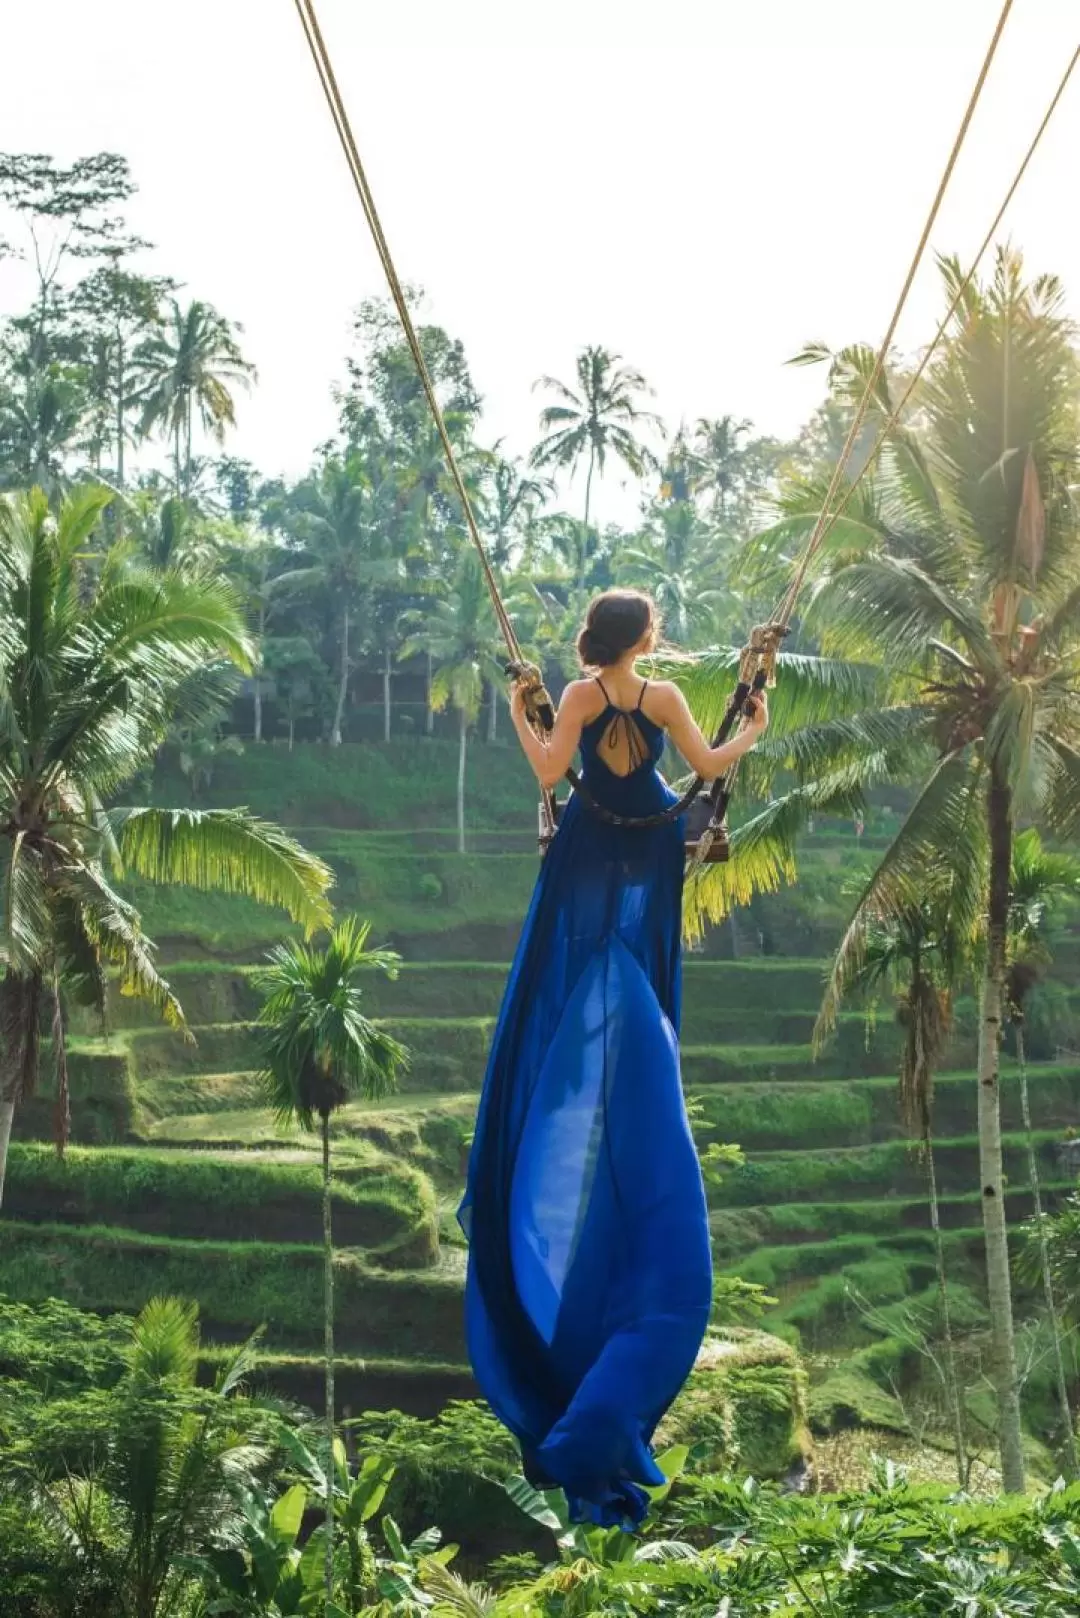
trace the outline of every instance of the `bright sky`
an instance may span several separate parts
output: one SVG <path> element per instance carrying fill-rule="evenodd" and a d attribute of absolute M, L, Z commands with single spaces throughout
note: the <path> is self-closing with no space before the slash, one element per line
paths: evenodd
<path fill-rule="evenodd" d="M 462 338 L 486 404 L 485 433 L 522 453 L 536 438 L 535 378 L 547 371 L 570 380 L 575 353 L 588 342 L 606 344 L 646 374 L 667 421 L 732 412 L 777 435 L 793 432 L 819 399 L 821 376 L 783 366 L 803 342 L 880 338 L 1000 8 L 1000 0 L 540 0 L 321 0 L 319 11 L 401 275 L 427 288 L 430 314 Z M 261 378 L 229 447 L 271 473 L 297 474 L 335 424 L 329 386 L 341 374 L 351 309 L 383 286 L 290 0 L 94 0 L 39 0 L 6 8 L 2 146 L 69 157 L 107 148 L 127 155 L 140 188 L 130 219 L 158 247 L 153 262 L 241 324 Z M 1079 0 L 1017 0 L 934 238 L 934 247 L 967 256 L 982 238 L 1080 34 Z M 1080 238 L 1076 210 L 1080 71 L 1009 215 L 1008 229 L 1034 269 L 1060 273 L 1080 315 Z M 933 265 L 926 264 L 900 336 L 908 348 L 930 336 L 940 307 Z M 25 288 L 17 270 L 0 262 L 0 312 L 16 308 Z M 599 516 L 629 515 L 614 476 L 600 493 Z"/>

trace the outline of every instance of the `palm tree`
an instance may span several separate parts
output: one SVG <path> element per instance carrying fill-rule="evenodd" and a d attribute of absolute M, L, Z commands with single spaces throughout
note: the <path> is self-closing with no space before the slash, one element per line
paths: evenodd
<path fill-rule="evenodd" d="M 370 467 L 354 456 L 347 461 L 328 459 L 317 476 L 310 478 L 296 490 L 291 526 L 304 545 L 308 564 L 282 574 L 275 588 L 286 590 L 302 587 L 315 589 L 327 599 L 339 623 L 339 668 L 337 696 L 329 744 L 340 746 L 351 666 L 350 637 L 361 598 L 377 611 L 382 594 L 404 578 L 404 561 L 395 551 L 384 517 L 387 486 Z"/>
<path fill-rule="evenodd" d="M 742 442 L 753 429 L 750 420 L 737 420 L 728 414 L 716 419 L 699 418 L 689 448 L 688 464 L 691 484 L 695 493 L 707 492 L 714 503 L 717 515 L 722 518 L 727 515 L 729 503 L 744 477 L 747 461 L 747 446 Z"/>
<path fill-rule="evenodd" d="M 1003 249 L 989 285 L 969 287 L 923 387 L 920 440 L 901 428 L 891 431 L 884 464 L 836 539 L 819 554 L 813 604 L 804 621 L 829 649 L 879 663 L 887 686 L 875 712 L 802 738 L 799 765 L 825 782 L 843 765 L 850 785 L 918 772 L 923 782 L 900 832 L 867 883 L 844 949 L 860 949 L 860 916 L 901 910 L 921 894 L 926 870 L 947 861 L 965 923 L 985 917 L 978 1064 L 980 1181 L 1004 1486 L 1011 1492 L 1023 1488 L 1024 1470 L 1004 1196 L 998 1052 L 1005 1006 L 1013 845 L 1019 815 L 1034 816 L 1063 836 L 1080 827 L 1080 700 L 1075 675 L 1080 649 L 1080 534 L 1074 497 L 1078 444 L 1076 332 L 1063 313 L 1063 290 L 1051 276 L 1025 283 L 1020 257 Z M 814 794 L 803 789 L 771 808 L 768 822 L 788 835 Z M 781 549 L 811 528 L 818 505 L 810 490 L 804 512 L 790 512 L 780 528 Z M 960 268 L 950 261 L 943 269 L 949 295 L 960 285 Z M 880 417 L 892 411 L 887 383 L 875 403 Z"/>
<path fill-rule="evenodd" d="M 1014 843 L 1008 944 L 1009 962 L 1006 986 L 1007 1018 L 1015 1034 L 1022 1114 L 1034 1208 L 1034 1229 L 1053 1350 L 1065 1455 L 1072 1478 L 1078 1476 L 1078 1461 L 1063 1350 L 1060 1318 L 1049 1257 L 1039 1171 L 1031 1121 L 1025 1038 L 1025 1020 L 1028 998 L 1052 958 L 1045 939 L 1046 923 L 1055 901 L 1080 893 L 1080 860 L 1071 854 L 1046 850 L 1036 828 L 1027 828 Z"/>
<path fill-rule="evenodd" d="M 18 389 L 0 389 L 0 488 L 9 490 L 41 485 L 51 496 L 59 493 L 69 485 L 64 462 L 72 447 L 81 438 L 86 416 L 86 395 L 71 373 L 61 365 L 53 364 L 27 375 Z"/>
<path fill-rule="evenodd" d="M 361 977 L 372 970 L 395 975 L 399 958 L 392 951 L 369 948 L 370 926 L 347 917 L 335 926 L 324 948 L 294 942 L 276 947 L 258 981 L 265 998 L 259 1017 L 264 1031 L 262 1084 L 267 1101 L 283 1124 L 297 1121 L 304 1130 L 320 1129 L 322 1149 L 326 1466 L 326 1599 L 333 1597 L 334 1511 L 334 1352 L 333 1243 L 331 1209 L 330 1117 L 355 1099 L 378 1099 L 392 1091 L 408 1060 L 405 1048 L 364 1014 Z"/>
<path fill-rule="evenodd" d="M 727 618 L 726 628 L 731 628 L 731 607 L 737 604 L 730 592 L 706 581 L 719 576 L 716 536 L 689 501 L 677 501 L 657 507 L 657 532 L 641 543 L 620 550 L 618 572 L 620 581 L 649 591 L 658 607 L 666 636 L 679 646 L 688 647 L 701 639 L 713 639 L 722 619 Z"/>
<path fill-rule="evenodd" d="M 96 528 L 111 498 L 107 491 L 90 487 L 70 496 L 54 519 L 43 491 L 0 499 L 0 882 L 4 896 L 0 940 L 0 1192 L 15 1107 L 38 1078 L 42 1018 L 51 1003 L 61 1114 L 66 1109 L 63 1021 L 59 1013 L 60 988 L 76 1002 L 103 1007 L 106 965 L 119 968 L 123 990 L 148 998 L 173 1025 L 183 1025 L 182 1007 L 158 970 L 135 908 L 110 884 L 109 868 L 149 880 L 237 892 L 283 907 L 308 929 L 327 925 L 330 871 L 280 830 L 241 811 L 116 807 L 105 809 L 153 759 L 171 724 L 196 721 L 217 698 L 218 683 L 207 675 L 224 663 L 249 668 L 254 651 L 233 592 L 223 581 L 134 568 L 130 560 L 87 557 Z"/>
<path fill-rule="evenodd" d="M 495 681 L 501 677 L 504 656 L 480 563 L 472 549 L 462 551 L 453 581 L 444 598 L 434 600 L 424 612 L 423 620 L 399 651 L 402 660 L 421 652 L 430 653 L 434 666 L 431 695 L 432 707 L 439 712 L 449 704 L 459 715 L 459 757 L 457 787 L 458 853 L 465 854 L 464 788 L 468 729 L 478 717 L 485 680 Z"/>
<path fill-rule="evenodd" d="M 530 478 L 515 461 L 502 457 L 497 444 L 493 453 L 488 487 L 481 507 L 485 529 L 490 539 L 490 554 L 493 564 L 500 568 L 508 566 L 515 556 L 515 542 L 523 538 L 533 523 L 537 513 L 552 493 L 551 480 L 546 478 Z"/>
<path fill-rule="evenodd" d="M 193 464 L 193 430 L 196 413 L 204 431 L 222 444 L 226 428 L 235 425 L 234 387 L 249 387 L 256 370 L 242 355 L 236 335 L 239 330 L 205 302 L 194 301 L 185 309 L 173 298 L 160 328 L 139 345 L 134 356 L 138 395 L 142 404 L 142 433 L 160 429 L 172 443 L 176 490 L 185 496 L 191 488 Z"/>
<path fill-rule="evenodd" d="M 17 1460 L 36 1514 L 46 1517 L 118 1604 L 107 1609 L 130 1618 L 160 1618 L 189 1611 L 190 1583 L 185 1558 L 204 1556 L 239 1535 L 241 1491 L 257 1487 L 273 1451 L 274 1422 L 265 1407 L 245 1393 L 243 1383 L 255 1365 L 254 1343 L 232 1351 L 209 1389 L 199 1387 L 200 1338 L 196 1305 L 174 1298 L 156 1298 L 129 1324 L 119 1380 L 91 1401 L 71 1402 L 66 1422 L 57 1423 L 49 1407 L 29 1458 Z"/>
<path fill-rule="evenodd" d="M 583 529 L 588 533 L 594 472 L 602 476 L 609 453 L 614 455 L 637 477 L 642 477 L 656 457 L 635 435 L 639 428 L 657 425 L 658 417 L 639 408 L 637 397 L 649 390 L 642 374 L 621 364 L 621 357 L 595 345 L 582 350 L 576 361 L 577 392 L 556 379 L 545 375 L 535 384 L 555 393 L 560 402 L 543 408 L 539 426 L 546 435 L 532 452 L 531 463 L 536 468 L 576 469 L 583 459 L 587 462 Z M 583 542 L 580 583 L 583 588 L 586 546 Z"/>
<path fill-rule="evenodd" d="M 895 997 L 895 1013 L 903 1038 L 899 1082 L 900 1111 L 904 1125 L 918 1137 L 926 1173 L 929 1211 L 934 1243 L 945 1350 L 943 1371 L 946 1399 L 953 1430 L 956 1465 L 961 1488 L 968 1484 L 966 1449 L 953 1337 L 932 1135 L 934 1078 L 952 1031 L 954 996 L 968 965 L 971 941 L 956 934 L 951 913 L 948 872 L 936 883 L 932 872 L 927 879 L 928 898 L 877 917 L 865 909 L 858 916 L 861 933 L 857 949 L 849 939 L 832 975 L 816 1032 L 819 1041 L 833 1029 L 842 998 L 854 993 L 870 999 L 870 1014 L 882 989 Z"/>

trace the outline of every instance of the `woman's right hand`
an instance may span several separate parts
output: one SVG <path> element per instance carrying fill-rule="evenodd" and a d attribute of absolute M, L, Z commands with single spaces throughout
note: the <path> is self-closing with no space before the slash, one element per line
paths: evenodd
<path fill-rule="evenodd" d="M 752 715 L 748 720 L 747 728 L 757 735 L 763 734 L 768 727 L 769 721 L 768 705 L 766 693 L 762 690 L 751 695 L 748 700 L 752 708 Z"/>

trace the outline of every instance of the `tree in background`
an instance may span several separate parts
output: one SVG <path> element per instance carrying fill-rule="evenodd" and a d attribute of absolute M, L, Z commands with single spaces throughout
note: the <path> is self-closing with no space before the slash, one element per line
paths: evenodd
<path fill-rule="evenodd" d="M 33 1090 L 38 1074 L 43 1018 L 51 1016 L 61 1143 L 66 1135 L 67 1073 L 61 994 L 104 1011 L 107 966 L 119 968 L 122 990 L 145 997 L 175 1026 L 183 1023 L 182 1007 L 156 965 L 137 912 L 111 885 L 109 867 L 153 881 L 238 892 L 281 907 L 310 929 L 327 924 L 330 871 L 279 829 L 240 811 L 107 807 L 151 761 L 171 724 L 197 721 L 217 692 L 207 673 L 225 663 L 249 668 L 253 649 L 232 589 L 223 581 L 134 568 L 122 556 L 95 567 L 90 543 L 111 495 L 91 487 L 66 500 L 55 519 L 41 490 L 0 500 L 0 765 L 0 880 L 5 897 L 0 942 L 0 1195 L 15 1106 Z"/>
<path fill-rule="evenodd" d="M 289 526 L 303 546 L 302 566 L 288 570 L 279 583 L 280 590 L 319 591 L 337 620 L 338 656 L 337 698 L 329 737 L 331 746 L 341 745 L 351 665 L 350 634 L 363 601 L 370 605 L 378 592 L 403 580 L 403 560 L 391 550 L 388 534 L 379 522 L 379 488 L 373 484 L 368 467 L 355 456 L 347 461 L 329 457 L 320 470 L 292 493 Z"/>
<path fill-rule="evenodd" d="M 71 303 L 77 321 L 83 325 L 89 356 L 90 429 L 94 462 L 99 472 L 102 454 L 111 448 L 117 488 L 123 494 L 126 483 L 125 451 L 135 434 L 135 421 L 139 408 L 135 355 L 160 324 L 162 300 L 174 290 L 172 281 L 131 273 L 115 258 L 98 269 L 75 289 Z"/>
<path fill-rule="evenodd" d="M 720 626 L 730 630 L 737 604 L 730 591 L 720 584 L 722 578 L 717 538 L 689 500 L 659 504 L 643 542 L 622 547 L 616 559 L 616 577 L 622 582 L 644 589 L 651 595 L 660 611 L 665 637 L 686 650 L 714 639 Z"/>
<path fill-rule="evenodd" d="M 1008 936 L 1008 965 L 1005 997 L 1006 1017 L 1015 1035 L 1022 1113 L 1034 1210 L 1033 1224 L 1054 1361 L 1055 1378 L 1062 1421 L 1062 1447 L 1071 1478 L 1078 1475 L 1077 1452 L 1064 1355 L 1060 1315 L 1046 1239 L 1041 1182 L 1031 1120 L 1026 1050 L 1025 1021 L 1029 998 L 1052 959 L 1046 935 L 1049 916 L 1061 900 L 1080 895 L 1080 859 L 1069 853 L 1046 850 L 1036 828 L 1028 828 L 1017 836 L 1013 849 Z"/>
<path fill-rule="evenodd" d="M 956 930 L 952 911 L 949 872 L 945 869 L 936 880 L 933 871 L 926 873 L 925 896 L 904 908 L 894 908 L 879 916 L 862 907 L 843 941 L 834 964 L 816 1033 L 819 1042 L 834 1029 L 842 1000 L 854 994 L 868 1001 L 868 1015 L 873 1016 L 880 993 L 892 994 L 902 1038 L 899 1095 L 901 1118 L 906 1128 L 918 1139 L 926 1176 L 929 1213 L 934 1244 L 944 1345 L 943 1380 L 949 1419 L 952 1425 L 958 1483 L 965 1489 L 969 1483 L 966 1441 L 952 1326 L 933 1143 L 934 1080 L 952 1033 L 955 999 L 970 969 L 972 940 Z"/>
<path fill-rule="evenodd" d="M 281 1122 L 320 1132 L 322 1147 L 326 1475 L 325 1595 L 332 1601 L 334 1574 L 334 1495 L 335 1461 L 334 1312 L 330 1129 L 331 1116 L 352 1100 L 377 1100 L 391 1092 L 408 1061 L 405 1048 L 364 1014 L 362 977 L 373 970 L 395 975 L 399 958 L 391 951 L 369 947 L 370 926 L 348 917 L 335 925 L 324 948 L 293 942 L 275 948 L 258 981 L 265 998 L 261 1011 L 263 1067 L 261 1080 L 266 1100 Z"/>
<path fill-rule="evenodd" d="M 173 298 L 167 305 L 161 327 L 142 340 L 134 355 L 138 397 L 142 406 L 141 431 L 146 435 L 158 429 L 171 442 L 176 492 L 190 495 L 193 479 L 193 434 L 196 415 L 204 431 L 220 444 L 228 427 L 236 426 L 234 388 L 251 386 L 256 368 L 244 358 L 236 338 L 239 330 L 208 304 L 197 299 L 184 308 Z"/>
<path fill-rule="evenodd" d="M 532 451 L 531 462 L 534 468 L 576 471 L 582 462 L 587 464 L 583 525 L 585 535 L 589 532 L 593 474 L 603 475 L 609 455 L 617 458 L 635 477 L 642 478 L 656 459 L 637 434 L 658 424 L 656 416 L 640 407 L 639 398 L 650 390 L 642 374 L 620 363 L 622 357 L 598 346 L 590 346 L 580 353 L 576 362 L 577 392 L 554 377 L 543 376 L 536 385 L 554 393 L 559 401 L 543 408 L 539 424 L 545 436 Z M 585 586 L 583 542 L 579 586 Z"/>
<path fill-rule="evenodd" d="M 496 682 L 502 675 L 503 650 L 479 560 L 471 549 L 462 550 L 453 581 L 444 597 L 434 599 L 423 621 L 403 644 L 401 658 L 430 652 L 434 663 L 432 703 L 437 712 L 449 705 L 457 711 L 459 723 L 459 752 L 457 790 L 458 853 L 465 854 L 465 775 L 468 730 L 478 717 L 486 679 Z"/>

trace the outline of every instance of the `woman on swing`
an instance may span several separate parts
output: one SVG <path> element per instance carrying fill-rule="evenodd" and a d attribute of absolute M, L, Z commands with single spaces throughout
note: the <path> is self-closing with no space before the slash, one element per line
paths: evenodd
<path fill-rule="evenodd" d="M 664 1483 L 649 1448 L 653 1430 L 692 1369 L 710 1314 L 712 1284 L 707 1204 L 682 1097 L 678 1053 L 684 829 L 678 819 L 649 828 L 612 826 L 572 797 L 544 861 L 506 989 L 481 1098 L 461 1219 L 470 1243 L 465 1316 L 470 1356 L 482 1392 L 521 1445 L 526 1473 L 535 1486 L 564 1488 L 574 1517 L 602 1524 L 637 1524 L 648 1509 L 647 1487 Z M 756 743 L 768 723 L 764 697 L 735 739 L 711 749 L 676 685 L 638 676 L 634 661 L 652 651 L 659 631 L 653 602 L 638 591 L 609 591 L 592 601 L 577 646 L 585 677 L 568 685 L 546 744 L 529 730 L 520 689 L 512 697 L 512 715 L 523 750 L 542 786 L 554 787 L 580 749 L 583 779 L 595 801 L 621 816 L 652 816 L 676 800 L 658 769 L 667 735 L 695 773 L 713 780 Z"/>

